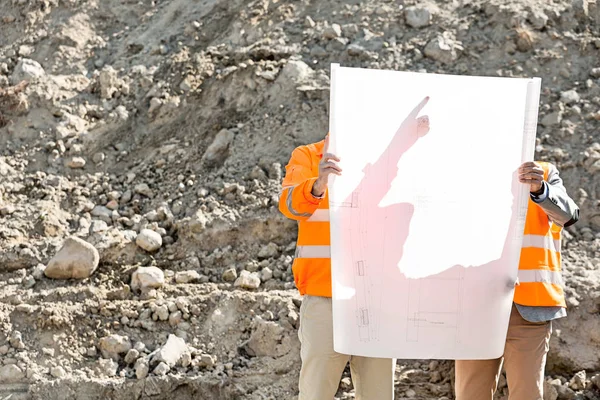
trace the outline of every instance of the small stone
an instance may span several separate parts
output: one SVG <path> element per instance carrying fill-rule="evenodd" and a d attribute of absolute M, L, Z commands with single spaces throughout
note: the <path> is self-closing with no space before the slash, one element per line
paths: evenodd
<path fill-rule="evenodd" d="M 176 273 L 175 278 L 176 282 L 184 284 L 199 281 L 201 277 L 199 273 L 197 271 L 193 270 L 189 270 L 187 271 L 181 271 Z"/>
<path fill-rule="evenodd" d="M 0 215 L 4 216 L 11 215 L 16 212 L 16 207 L 12 205 L 9 204 L 2 207 L 0 207 Z"/>
<path fill-rule="evenodd" d="M 424 49 L 424 55 L 434 60 L 445 64 L 449 64 L 457 60 L 459 56 L 459 51 L 463 49 L 460 45 L 447 35 L 439 35 L 429 42 Z"/>
<path fill-rule="evenodd" d="M 222 165 L 228 156 L 230 144 L 231 144 L 235 136 L 234 133 L 226 129 L 222 129 L 222 130 L 218 132 L 215 138 L 202 157 L 202 162 L 206 163 L 206 164 L 215 166 Z"/>
<path fill-rule="evenodd" d="M 150 198 L 154 197 L 153 196 L 153 192 L 147 184 L 143 183 L 139 184 L 134 187 L 134 192 Z"/>
<path fill-rule="evenodd" d="M 134 348 L 135 349 L 130 349 L 127 353 L 124 359 L 127 364 L 133 364 L 139 358 L 139 354 L 140 354 L 138 350 Z"/>
<path fill-rule="evenodd" d="M 166 343 L 153 357 L 152 362 L 160 362 L 164 363 L 168 366 L 171 367 L 175 365 L 183 354 L 188 351 L 188 347 L 183 339 L 176 336 L 172 334 L 170 334 Z"/>
<path fill-rule="evenodd" d="M 225 270 L 222 275 L 222 279 L 226 282 L 232 282 L 236 280 L 238 276 L 235 268 L 230 268 L 226 270 Z"/>
<path fill-rule="evenodd" d="M 103 358 L 98 360 L 96 368 L 100 375 L 104 375 L 110 377 L 116 376 L 118 369 L 118 363 L 112 359 L 105 359 Z"/>
<path fill-rule="evenodd" d="M 261 281 L 264 282 L 271 280 L 273 277 L 273 273 L 271 269 L 267 267 L 266 267 L 262 269 L 261 274 Z"/>
<path fill-rule="evenodd" d="M 255 289 L 259 288 L 260 284 L 260 279 L 257 273 L 253 273 L 244 270 L 236 280 L 234 284 L 235 287 L 241 287 L 247 289 Z"/>
<path fill-rule="evenodd" d="M 9 351 L 10 349 L 8 345 L 2 345 L 4 346 L 0 346 L 0 355 L 6 355 Z"/>
<path fill-rule="evenodd" d="M 323 38 L 327 40 L 338 38 L 342 36 L 342 33 L 341 26 L 335 23 L 327 27 L 323 32 Z"/>
<path fill-rule="evenodd" d="M 149 252 L 153 252 L 159 249 L 162 245 L 162 237 L 158 233 L 153 231 L 149 229 L 143 229 L 137 237 L 136 240 L 136 244 L 141 248 Z"/>
<path fill-rule="evenodd" d="M 131 343 L 128 337 L 112 334 L 114 335 L 107 336 L 100 339 L 98 348 L 101 350 L 103 358 L 111 358 L 118 361 L 118 355 L 120 354 L 127 353 L 132 347 Z"/>
<path fill-rule="evenodd" d="M 407 398 L 412 398 L 416 397 L 417 393 L 413 390 L 412 389 L 408 389 L 405 393 Z"/>
<path fill-rule="evenodd" d="M 543 394 L 544 397 L 543 400 L 557 400 L 558 398 L 558 392 L 556 388 L 552 385 L 550 381 L 544 381 L 544 385 Z"/>
<path fill-rule="evenodd" d="M 110 220 L 112 217 L 112 211 L 106 207 L 104 206 L 97 205 L 92 209 L 91 214 L 92 216 L 104 219 Z"/>
<path fill-rule="evenodd" d="M 35 52 L 35 48 L 33 46 L 25 45 L 21 45 L 18 50 L 18 54 L 23 57 L 27 57 L 34 53 Z"/>
<path fill-rule="evenodd" d="M 569 387 L 574 390 L 581 390 L 585 389 L 586 385 L 586 372 L 587 371 L 584 370 L 577 372 L 571 380 L 569 384 Z"/>
<path fill-rule="evenodd" d="M 24 80 L 28 81 L 45 76 L 45 72 L 42 66 L 38 62 L 31 59 L 23 58 L 18 62 L 15 68 L 11 77 L 12 83 L 15 85 Z"/>
<path fill-rule="evenodd" d="M 73 157 L 68 161 L 67 166 L 72 169 L 81 169 L 85 167 L 86 161 L 81 157 Z"/>
<path fill-rule="evenodd" d="M 163 306 L 159 306 L 156 310 L 155 313 L 159 320 L 164 321 L 166 321 L 169 317 L 169 310 L 167 306 L 165 305 L 161 305 Z"/>
<path fill-rule="evenodd" d="M 183 354 L 180 359 L 180 364 L 181 362 L 182 367 L 187 368 L 192 362 L 192 358 L 190 353 L 188 352 L 187 352 Z"/>
<path fill-rule="evenodd" d="M 13 364 L 9 364 L 0 367 L 0 383 L 5 384 L 16 383 L 23 380 L 25 377 L 25 373 L 17 365 Z"/>
<path fill-rule="evenodd" d="M 572 389 L 567 386 L 559 385 L 554 385 L 558 393 L 558 399 L 561 400 L 572 400 L 576 398 L 576 393 Z"/>
<path fill-rule="evenodd" d="M 58 379 L 61 379 L 65 377 L 66 376 L 66 372 L 63 367 L 59 366 L 56 366 L 51 368 L 50 373 L 52 376 Z"/>
<path fill-rule="evenodd" d="M 104 153 L 98 152 L 100 153 L 95 153 L 92 158 L 92 161 L 96 164 L 98 164 L 104 161 L 106 157 Z"/>
<path fill-rule="evenodd" d="M 165 282 L 164 272 L 157 267 L 138 267 L 136 271 L 132 274 L 131 285 L 132 290 L 140 290 L 144 292 L 150 289 L 154 289 L 159 288 L 163 286 Z"/>
<path fill-rule="evenodd" d="M 153 373 L 158 376 L 163 376 L 167 374 L 169 372 L 170 368 L 166 363 L 162 362 L 160 362 L 157 367 L 153 370 Z"/>
<path fill-rule="evenodd" d="M 147 359 L 148 358 L 138 358 L 138 359 L 135 364 L 134 368 L 136 375 L 137 379 L 143 379 L 147 377 L 149 372 L 149 363 Z"/>
<path fill-rule="evenodd" d="M 431 24 L 431 13 L 427 8 L 412 6 L 405 9 L 404 16 L 405 14 L 406 23 L 410 26 L 414 28 L 421 28 L 427 26 Z"/>
<path fill-rule="evenodd" d="M 600 373 L 596 374 L 597 375 L 592 376 L 590 380 L 593 385 L 595 385 L 596 389 L 600 389 Z"/>
<path fill-rule="evenodd" d="M 18 331 L 13 331 L 10 336 L 9 341 L 11 346 L 16 349 L 20 350 L 25 348 L 25 344 L 23 342 L 22 338 L 22 334 Z"/>
<path fill-rule="evenodd" d="M 537 10 L 532 10 L 532 12 L 528 19 L 533 27 L 538 30 L 542 30 L 547 24 L 549 18 L 543 11 Z"/>
<path fill-rule="evenodd" d="M 216 362 L 215 358 L 212 355 L 204 354 L 200 356 L 200 366 L 207 367 L 212 367 L 214 366 Z"/>
<path fill-rule="evenodd" d="M 259 252 L 258 257 L 262 259 L 271 258 L 277 257 L 278 253 L 278 246 L 274 243 L 272 242 L 267 245 L 262 247 L 260 251 Z"/>
<path fill-rule="evenodd" d="M 170 314 L 168 320 L 169 318 L 169 322 L 170 326 L 174 327 L 178 325 L 183 319 L 183 315 L 181 311 L 178 310 Z"/>
<path fill-rule="evenodd" d="M 561 93 L 561 101 L 562 101 L 566 104 L 570 104 L 577 103 L 580 99 L 580 97 L 576 90 L 572 89 Z"/>
<path fill-rule="evenodd" d="M 25 277 L 22 283 L 22 284 L 25 289 L 29 289 L 36 285 L 36 281 L 33 276 L 29 275 Z"/>
<path fill-rule="evenodd" d="M 118 201 L 113 199 L 108 202 L 106 206 L 109 210 L 117 210 L 119 206 L 119 202 Z"/>
<path fill-rule="evenodd" d="M 93 220 L 91 223 L 90 230 L 91 234 L 96 233 L 104 232 L 108 230 L 108 225 L 105 221 L 99 220 Z"/>
<path fill-rule="evenodd" d="M 315 21 L 309 16 L 306 16 L 305 21 L 305 26 L 309 28 L 314 28 L 316 25 Z"/>
<path fill-rule="evenodd" d="M 77 237 L 68 237 L 65 241 L 62 247 L 54 257 L 50 261 L 43 273 L 48 277 L 54 279 L 82 279 L 89 278 L 95 271 L 99 263 L 99 254 L 97 249 L 89 243 Z"/>
<path fill-rule="evenodd" d="M 46 268 L 47 267 L 43 264 L 38 264 L 33 268 L 32 275 L 36 280 L 41 280 L 44 276 L 44 272 Z"/>
<path fill-rule="evenodd" d="M 350 390 L 352 387 L 352 383 L 350 378 L 349 377 L 345 377 L 341 379 L 341 384 L 342 388 L 346 390 Z"/>
<path fill-rule="evenodd" d="M 550 127 L 554 126 L 559 125 L 562 120 L 562 112 L 560 111 L 555 111 L 543 117 L 541 121 L 541 124 L 546 127 Z"/>
<path fill-rule="evenodd" d="M 590 72 L 590 76 L 594 78 L 600 78 L 600 67 L 595 67 L 597 68 L 593 68 Z"/>

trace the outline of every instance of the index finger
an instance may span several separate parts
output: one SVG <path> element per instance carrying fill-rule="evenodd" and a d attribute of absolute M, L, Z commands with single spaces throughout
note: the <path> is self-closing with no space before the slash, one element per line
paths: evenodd
<path fill-rule="evenodd" d="M 532 168 L 537 167 L 541 168 L 541 166 L 535 162 L 534 161 L 530 161 L 528 162 L 524 162 L 520 167 L 521 169 L 528 168 Z"/>
<path fill-rule="evenodd" d="M 415 109 L 415 113 L 418 115 L 421 111 L 426 105 L 428 102 L 430 98 L 429 96 L 426 96 L 419 104 Z"/>

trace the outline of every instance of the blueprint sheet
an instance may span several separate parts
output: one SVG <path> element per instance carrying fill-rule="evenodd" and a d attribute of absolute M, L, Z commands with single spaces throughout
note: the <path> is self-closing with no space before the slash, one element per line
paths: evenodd
<path fill-rule="evenodd" d="M 527 206 L 529 187 L 518 182 L 516 171 L 522 162 L 533 160 L 541 79 L 457 76 L 347 68 L 332 64 L 329 151 L 341 157 L 342 176 L 329 178 L 335 351 L 340 353 L 364 356 L 412 359 L 491 359 L 502 356 L 516 279 Z"/>

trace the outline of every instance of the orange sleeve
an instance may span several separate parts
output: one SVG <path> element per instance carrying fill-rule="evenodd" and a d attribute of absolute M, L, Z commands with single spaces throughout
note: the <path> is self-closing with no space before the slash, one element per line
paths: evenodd
<path fill-rule="evenodd" d="M 296 220 L 306 220 L 314 213 L 323 199 L 315 197 L 311 193 L 313 185 L 317 178 L 312 172 L 311 159 L 307 147 L 299 147 L 293 151 L 289 162 L 286 168 L 285 178 L 283 179 L 282 188 L 279 201 L 279 210 L 288 218 Z"/>

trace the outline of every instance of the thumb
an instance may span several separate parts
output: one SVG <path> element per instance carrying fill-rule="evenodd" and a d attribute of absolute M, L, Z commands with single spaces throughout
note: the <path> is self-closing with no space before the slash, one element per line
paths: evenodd
<path fill-rule="evenodd" d="M 330 134 L 328 133 L 325 139 L 324 147 L 323 151 L 323 155 L 324 154 L 328 153 L 329 149 L 329 142 Z"/>

